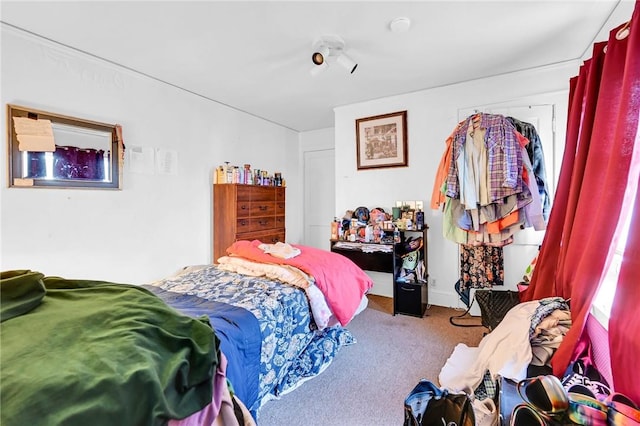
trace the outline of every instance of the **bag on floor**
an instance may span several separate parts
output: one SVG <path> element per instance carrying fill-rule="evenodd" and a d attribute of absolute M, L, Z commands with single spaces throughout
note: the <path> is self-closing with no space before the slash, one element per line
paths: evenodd
<path fill-rule="evenodd" d="M 500 323 L 510 309 L 519 304 L 519 294 L 517 291 L 503 290 L 478 289 L 475 293 L 475 297 L 481 310 L 481 323 L 491 331 Z"/>
<path fill-rule="evenodd" d="M 471 399 L 465 394 L 455 394 L 439 388 L 431 382 L 423 378 L 410 393 L 406 398 L 404 404 L 404 426 L 440 426 L 444 425 L 467 426 L 475 426 L 475 416 Z"/>

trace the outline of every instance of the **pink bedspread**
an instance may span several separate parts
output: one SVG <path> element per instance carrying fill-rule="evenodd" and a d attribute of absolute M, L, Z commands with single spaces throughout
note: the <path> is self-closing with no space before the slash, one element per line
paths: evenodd
<path fill-rule="evenodd" d="M 296 267 L 314 277 L 316 285 L 323 293 L 334 315 L 344 327 L 353 317 L 359 305 L 364 294 L 372 287 L 373 283 L 367 274 L 350 260 L 339 254 L 307 246 L 291 244 L 302 252 L 298 255 L 287 260 L 264 253 L 258 246 L 263 243 L 255 239 L 252 241 L 236 241 L 226 251 L 231 255 L 240 256 L 254 261 L 266 263 L 284 264 Z"/>

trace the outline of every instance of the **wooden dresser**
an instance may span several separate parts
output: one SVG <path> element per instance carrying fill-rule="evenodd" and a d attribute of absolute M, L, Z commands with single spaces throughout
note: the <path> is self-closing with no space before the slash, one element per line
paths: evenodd
<path fill-rule="evenodd" d="M 234 242 L 238 240 L 252 240 L 257 239 L 266 243 L 274 243 L 280 241 L 285 242 L 285 187 L 265 186 L 238 184 L 214 184 L 213 197 L 213 258 L 214 264 L 219 257 L 226 255 L 226 249 Z"/>

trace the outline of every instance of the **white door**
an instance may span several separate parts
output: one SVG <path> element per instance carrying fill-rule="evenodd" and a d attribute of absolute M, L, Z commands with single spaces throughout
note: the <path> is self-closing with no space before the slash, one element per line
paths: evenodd
<path fill-rule="evenodd" d="M 335 158 L 334 149 L 310 151 L 304 152 L 304 211 L 303 224 L 304 228 L 303 245 L 328 250 L 331 231 L 331 223 L 335 215 Z"/>

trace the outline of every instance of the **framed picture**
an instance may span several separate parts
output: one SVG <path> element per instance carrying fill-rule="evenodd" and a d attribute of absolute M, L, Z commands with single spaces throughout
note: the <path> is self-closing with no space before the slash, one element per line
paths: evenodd
<path fill-rule="evenodd" d="M 404 219 L 408 219 L 413 221 L 415 217 L 415 210 L 411 209 L 408 210 L 404 210 L 403 209 L 401 218 Z"/>
<path fill-rule="evenodd" d="M 407 111 L 401 111 L 387 114 L 358 119 L 356 121 L 357 166 L 358 170 L 374 168 L 399 167 L 406 167 L 408 163 L 407 136 Z"/>

